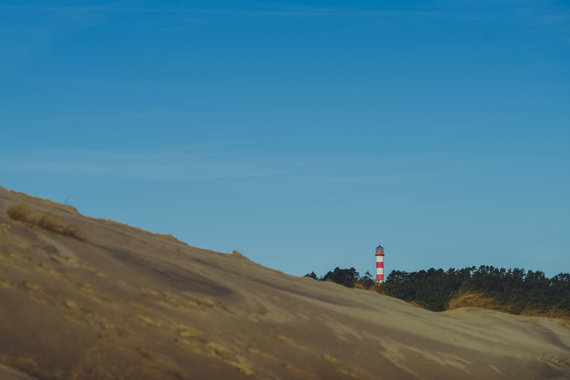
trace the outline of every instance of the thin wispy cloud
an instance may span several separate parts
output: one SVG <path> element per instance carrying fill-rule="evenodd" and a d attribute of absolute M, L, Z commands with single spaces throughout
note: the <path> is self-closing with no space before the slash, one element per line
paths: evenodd
<path fill-rule="evenodd" d="M 525 23 L 534 27 L 539 26 L 550 28 L 555 31 L 564 38 L 566 42 L 570 42 L 570 10 L 568 2 L 556 0 L 482 0 L 463 0 L 459 1 L 450 1 L 447 3 L 454 7 L 461 6 L 466 7 L 463 12 L 483 12 L 488 21 L 493 13 L 495 20 L 501 22 L 510 19 L 515 19 Z"/>
<path fill-rule="evenodd" d="M 133 179 L 157 181 L 207 181 L 259 179 L 269 181 L 326 181 L 330 183 L 362 182 L 391 179 L 395 176 L 379 175 L 379 160 L 364 157 L 340 158 L 306 156 L 257 156 L 244 157 L 240 155 L 207 152 L 197 153 L 172 153 L 138 154 L 96 151 L 39 151 L 18 155 L 11 154 L 9 158 L 0 156 L 0 170 L 33 173 L 47 175 L 73 177 L 95 177 Z"/>
<path fill-rule="evenodd" d="M 361 17 L 387 19 L 412 18 L 420 18 L 444 21 L 503 22 L 521 16 L 537 23 L 559 27 L 562 33 L 569 33 L 570 13 L 566 6 L 557 3 L 500 1 L 478 2 L 465 1 L 456 3 L 444 9 L 435 7 L 399 10 L 391 10 L 378 8 L 358 7 L 304 6 L 298 4 L 278 2 L 232 1 L 227 0 L 219 2 L 207 2 L 198 7 L 195 2 L 183 7 L 138 7 L 110 5 L 94 6 L 59 5 L 30 5 L 24 6 L 20 4 L 0 5 L 0 10 L 6 12 L 51 12 L 84 14 L 126 13 L 185 14 L 199 16 L 272 17 L 278 17 L 305 18 L 310 17 L 357 18 Z M 494 7 L 509 4 L 514 10 L 518 8 L 520 15 L 512 12 L 506 13 Z"/>
<path fill-rule="evenodd" d="M 512 17 L 512 14 L 494 14 L 495 8 L 508 5 L 523 12 L 533 13 L 536 20 L 544 23 L 563 24 L 570 22 L 570 12 L 564 4 L 556 1 L 487 1 L 483 2 L 466 0 L 457 2 L 450 2 L 451 7 L 441 8 L 436 7 L 399 10 L 392 10 L 373 7 L 341 6 L 334 7 L 328 6 L 304 6 L 300 4 L 284 2 L 267 2 L 223 0 L 225 1 L 195 2 L 187 2 L 186 6 L 166 7 L 149 7 L 114 5 L 86 6 L 76 5 L 22 5 L 18 3 L 0 5 L 0 10 L 7 12 L 78 12 L 101 13 L 164 13 L 204 15 L 288 17 L 383 17 L 387 18 L 410 17 L 419 17 L 441 19 L 458 19 L 496 21 Z"/>
<path fill-rule="evenodd" d="M 365 16 L 372 17 L 380 16 L 387 17 L 415 16 L 424 17 L 441 16 L 441 12 L 413 10 L 401 11 L 356 8 L 298 7 L 288 5 L 286 9 L 274 9 L 274 3 L 260 3 L 255 5 L 263 9 L 224 9 L 202 8 L 155 8 L 100 6 L 99 7 L 73 6 L 22 6 L 18 5 L 12 6 L 6 5 L 0 6 L 0 10 L 23 12 L 27 11 L 74 12 L 147 13 L 163 13 L 217 15 L 252 16 L 306 17 L 361 17 Z"/>

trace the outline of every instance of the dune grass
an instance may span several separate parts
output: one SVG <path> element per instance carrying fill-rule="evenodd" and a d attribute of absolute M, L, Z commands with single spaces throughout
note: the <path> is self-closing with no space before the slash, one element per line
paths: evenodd
<path fill-rule="evenodd" d="M 9 217 L 13 220 L 19 221 L 38 228 L 61 235 L 70 237 L 82 241 L 86 240 L 85 234 L 76 226 L 66 223 L 60 219 L 50 214 L 32 208 L 24 204 L 20 203 L 9 207 L 6 212 Z"/>
<path fill-rule="evenodd" d="M 511 302 L 503 303 L 493 297 L 482 292 L 472 291 L 468 291 L 452 299 L 448 304 L 446 310 L 451 310 L 463 307 L 475 307 L 506 312 L 512 314 L 528 316 L 537 316 L 555 318 L 570 321 L 570 313 L 566 310 L 555 308 L 541 308 L 529 306 L 523 304 Z"/>
<path fill-rule="evenodd" d="M 499 310 L 503 308 L 499 302 L 494 298 L 488 296 L 481 292 L 466 292 L 449 301 L 446 309 L 451 310 L 463 307 L 476 307 L 495 310 Z"/>

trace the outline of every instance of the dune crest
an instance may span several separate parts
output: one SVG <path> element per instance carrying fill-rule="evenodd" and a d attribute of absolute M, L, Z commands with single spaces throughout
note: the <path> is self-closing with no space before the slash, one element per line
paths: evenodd
<path fill-rule="evenodd" d="M 331 283 L 290 276 L 254 263 L 238 252 L 224 254 L 192 247 L 168 235 L 155 234 L 114 222 L 84 217 L 73 208 L 0 188 L 0 357 L 0 378 L 35 379 L 386 379 L 506 379 L 570 379 L 570 330 L 556 319 L 516 316 L 490 310 L 461 308 L 441 313 L 431 312 L 374 292 L 347 288 Z"/>

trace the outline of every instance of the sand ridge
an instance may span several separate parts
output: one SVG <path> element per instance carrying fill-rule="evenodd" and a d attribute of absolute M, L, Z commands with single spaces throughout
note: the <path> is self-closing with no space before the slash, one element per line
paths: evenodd
<path fill-rule="evenodd" d="M 546 318 L 514 316 L 494 311 L 466 308 L 440 313 L 430 312 L 376 293 L 292 276 L 255 264 L 239 253 L 224 254 L 192 247 L 168 235 L 155 234 L 114 222 L 84 217 L 73 208 L 0 188 L 0 338 L 0 375 L 13 372 L 15 378 L 58 379 L 360 379 L 441 379 L 570 378 L 570 329 L 560 321 Z M 11 206 L 23 204 L 37 215 L 49 215 L 56 228 L 34 223 L 32 219 L 13 220 L 6 212 Z M 81 239 L 65 233 L 71 226 Z"/>

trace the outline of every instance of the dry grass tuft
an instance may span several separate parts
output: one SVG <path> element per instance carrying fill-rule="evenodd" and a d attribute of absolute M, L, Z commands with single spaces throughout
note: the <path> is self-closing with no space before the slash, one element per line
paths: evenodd
<path fill-rule="evenodd" d="M 527 316 L 536 316 L 553 318 L 560 319 L 566 321 L 565 326 L 570 328 L 570 314 L 568 311 L 554 308 L 546 311 L 535 309 L 525 309 L 520 312 L 520 315 Z"/>
<path fill-rule="evenodd" d="M 412 305 L 419 308 L 429 310 L 428 305 L 425 303 L 414 300 L 410 301 L 409 303 Z"/>
<path fill-rule="evenodd" d="M 7 209 L 7 214 L 12 220 L 16 220 L 29 223 L 33 223 L 36 216 L 34 212 L 27 206 L 23 204 L 17 204 L 12 206 Z"/>
<path fill-rule="evenodd" d="M 231 256 L 248 261 L 252 261 L 249 259 L 244 255 L 238 251 L 237 250 L 233 250 L 231 254 Z"/>
<path fill-rule="evenodd" d="M 496 299 L 481 292 L 466 292 L 453 299 L 448 303 L 447 310 L 451 310 L 463 307 L 475 307 L 500 311 L 512 314 L 528 316 L 536 316 L 554 318 L 570 321 L 570 313 L 566 310 L 553 308 L 548 310 L 543 310 L 532 307 L 528 308 L 515 304 L 502 304 Z"/>
<path fill-rule="evenodd" d="M 20 221 L 47 231 L 74 238 L 78 240 L 85 241 L 86 237 L 78 227 L 67 223 L 52 215 L 35 210 L 24 204 L 17 204 L 8 208 L 6 212 L 9 217 L 13 220 Z"/>
<path fill-rule="evenodd" d="M 495 310 L 502 310 L 503 308 L 497 300 L 491 297 L 487 296 L 483 293 L 479 292 L 466 292 L 448 302 L 447 310 L 451 310 L 463 307 L 476 307 Z"/>

